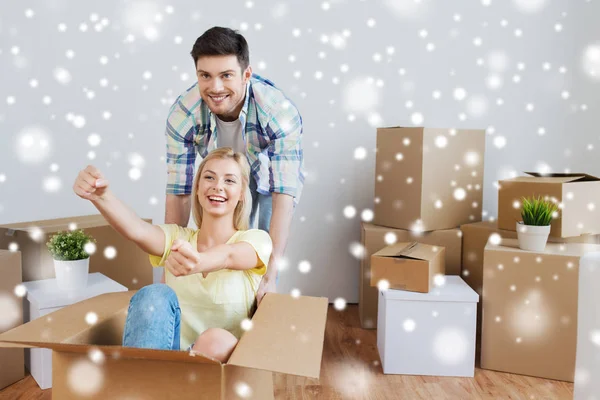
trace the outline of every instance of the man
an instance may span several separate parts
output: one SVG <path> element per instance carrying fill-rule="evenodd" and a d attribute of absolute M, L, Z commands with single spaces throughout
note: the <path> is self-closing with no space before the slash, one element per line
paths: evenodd
<path fill-rule="evenodd" d="M 265 292 L 276 292 L 277 266 L 284 254 L 294 209 L 299 200 L 304 180 L 302 140 L 302 121 L 299 112 L 289 99 L 270 81 L 252 73 L 249 63 L 249 50 L 245 38 L 234 30 L 214 26 L 197 39 L 191 52 L 197 74 L 197 83 L 179 96 L 171 108 L 168 116 L 166 133 L 168 170 L 165 223 L 175 223 L 185 227 L 189 220 L 191 205 L 191 193 L 196 154 L 203 158 L 212 150 L 218 147 L 231 147 L 236 151 L 246 154 L 251 167 L 250 188 L 252 194 L 253 206 L 250 218 L 251 226 L 258 215 L 258 228 L 269 232 L 273 243 L 273 250 L 266 273 L 263 277 L 256 297 L 259 303 Z"/>

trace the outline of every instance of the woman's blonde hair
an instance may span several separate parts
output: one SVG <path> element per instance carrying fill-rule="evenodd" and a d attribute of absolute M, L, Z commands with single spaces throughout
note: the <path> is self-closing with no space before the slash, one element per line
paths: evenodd
<path fill-rule="evenodd" d="M 249 227 L 249 220 L 252 207 L 252 198 L 249 186 L 250 172 L 250 166 L 244 154 L 235 151 L 230 147 L 222 147 L 212 151 L 204 158 L 199 166 L 193 181 L 192 194 L 192 210 L 194 220 L 198 229 L 201 227 L 203 214 L 203 210 L 197 196 L 198 186 L 199 181 L 204 168 L 207 162 L 214 159 L 230 159 L 236 162 L 239 166 L 241 171 L 242 189 L 242 196 L 234 211 L 233 221 L 235 230 L 247 230 Z"/>

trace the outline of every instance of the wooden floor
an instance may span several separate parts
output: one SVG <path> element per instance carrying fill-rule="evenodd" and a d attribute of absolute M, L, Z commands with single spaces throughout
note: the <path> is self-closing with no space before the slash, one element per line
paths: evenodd
<path fill-rule="evenodd" d="M 338 311 L 330 306 L 326 331 L 322 368 L 320 381 L 311 379 L 275 374 L 275 399 L 296 399 L 341 400 L 352 399 L 387 400 L 399 399 L 404 400 L 421 399 L 425 400 L 452 399 L 462 400 L 481 399 L 565 400 L 573 398 L 573 384 L 569 383 L 476 369 L 474 378 L 461 378 L 384 375 L 380 366 L 376 343 L 376 330 L 361 330 L 358 317 L 358 306 L 350 305 L 343 311 Z M 0 392 L 0 400 L 51 400 L 51 389 L 41 391 L 31 376 L 27 377 Z"/>

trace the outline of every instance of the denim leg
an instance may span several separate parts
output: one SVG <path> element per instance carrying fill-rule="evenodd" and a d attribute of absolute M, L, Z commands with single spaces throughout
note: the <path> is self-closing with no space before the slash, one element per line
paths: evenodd
<path fill-rule="evenodd" d="M 249 188 L 251 193 L 252 199 L 252 206 L 249 223 L 249 227 L 253 229 L 257 227 L 255 221 L 259 203 L 258 198 L 257 185 L 255 180 L 252 174 L 249 179 Z"/>
<path fill-rule="evenodd" d="M 258 229 L 260 229 L 269 232 L 272 213 L 272 196 L 268 196 L 260 194 L 258 194 L 259 211 L 258 218 Z"/>
<path fill-rule="evenodd" d="M 152 284 L 142 288 L 131 298 L 123 336 L 123 347 L 129 347 L 168 350 L 180 350 L 180 331 L 181 313 L 177 297 L 173 289 L 165 284 Z"/>

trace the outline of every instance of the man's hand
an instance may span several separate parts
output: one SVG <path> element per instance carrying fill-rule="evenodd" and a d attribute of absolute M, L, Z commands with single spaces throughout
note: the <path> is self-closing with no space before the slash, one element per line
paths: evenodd
<path fill-rule="evenodd" d="M 268 274 L 264 274 L 262 278 L 258 288 L 256 297 L 257 301 L 257 305 L 259 305 L 263 298 L 266 293 L 271 292 L 276 293 L 276 280 L 275 276 L 272 276 Z"/>
<path fill-rule="evenodd" d="M 185 276 L 196 273 L 202 273 L 205 278 L 208 273 L 201 270 L 201 254 L 192 248 L 192 246 L 189 242 L 178 239 L 175 239 L 171 248 L 171 252 L 164 265 L 167 270 L 173 275 L 177 277 L 180 276 Z"/>

